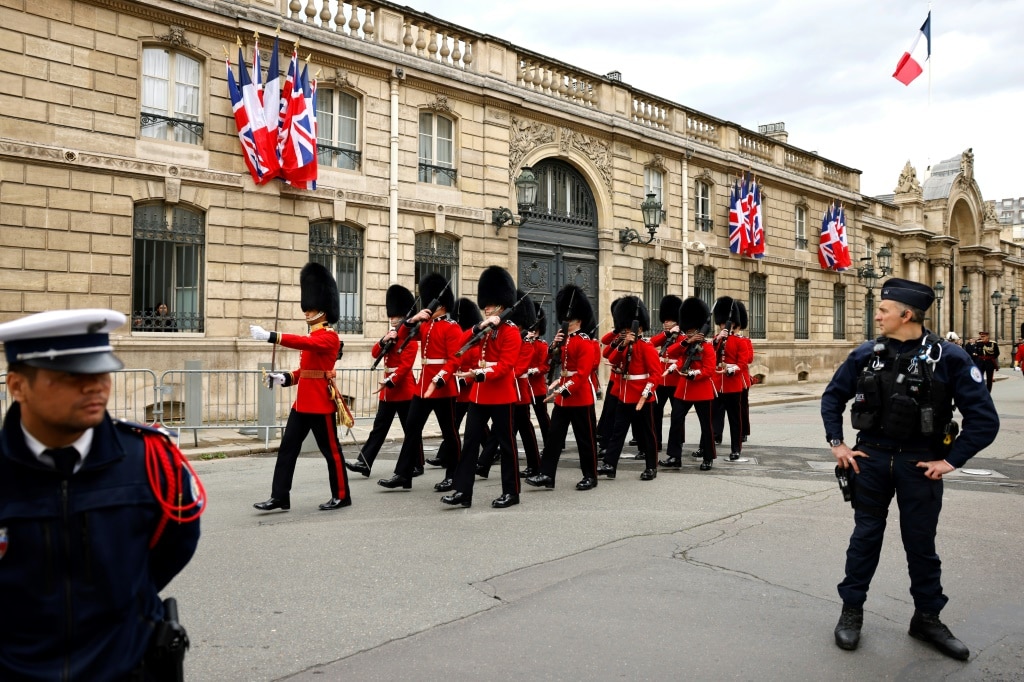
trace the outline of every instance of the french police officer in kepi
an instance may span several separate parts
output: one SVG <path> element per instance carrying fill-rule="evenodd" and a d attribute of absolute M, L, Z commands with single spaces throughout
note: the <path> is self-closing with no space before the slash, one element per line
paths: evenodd
<path fill-rule="evenodd" d="M 858 647 L 867 592 L 879 562 L 889 505 L 895 494 L 900 513 L 901 532 L 908 563 L 915 612 L 910 622 L 909 635 L 931 644 L 947 656 L 965 661 L 970 650 L 938 618 L 947 600 L 941 584 L 941 565 L 934 542 L 942 500 L 942 477 L 960 467 L 995 439 L 1000 423 L 980 371 L 958 345 L 944 341 L 923 327 L 924 315 L 936 296 L 929 286 L 895 277 L 884 282 L 875 319 L 882 336 L 857 347 L 837 371 L 822 396 L 821 411 L 827 439 L 838 465 L 835 473 L 842 483 L 849 478 L 855 525 L 847 552 L 845 577 L 837 588 L 844 605 L 834 633 L 837 646 L 850 651 Z M 843 411 L 852 398 L 851 421 L 858 434 L 852 448 L 844 440 Z M 963 418 L 960 427 L 953 420 L 954 403 Z"/>
<path fill-rule="evenodd" d="M 149 680 L 181 679 L 187 637 L 177 620 L 175 600 L 161 601 L 159 594 L 193 557 L 200 535 L 199 517 L 205 508 L 205 493 L 187 461 L 164 431 L 111 418 L 106 409 L 112 386 L 111 373 L 124 367 L 113 351 L 108 333 L 126 324 L 125 315 L 111 309 L 82 309 L 43 312 L 0 325 L 0 336 L 8 362 L 6 388 L 15 402 L 8 408 L 0 435 L 0 605 L 0 680 Z"/>

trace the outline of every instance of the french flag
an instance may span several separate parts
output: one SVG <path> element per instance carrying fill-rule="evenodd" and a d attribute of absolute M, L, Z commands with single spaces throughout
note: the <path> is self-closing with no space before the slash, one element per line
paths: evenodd
<path fill-rule="evenodd" d="M 897 65 L 893 77 L 905 85 L 909 85 L 914 80 L 923 73 L 923 65 L 930 57 L 930 10 L 927 17 L 921 27 L 909 51 L 904 53 Z M 923 37 L 923 46 L 920 45 Z"/>

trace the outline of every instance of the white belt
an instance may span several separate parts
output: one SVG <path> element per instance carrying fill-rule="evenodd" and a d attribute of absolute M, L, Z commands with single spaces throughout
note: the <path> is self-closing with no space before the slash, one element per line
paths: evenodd
<path fill-rule="evenodd" d="M 625 375 L 622 377 L 626 380 L 641 380 L 648 379 L 650 375 L 645 373 L 646 374 L 632 375 Z"/>
<path fill-rule="evenodd" d="M 577 374 L 577 370 L 567 370 L 562 373 L 563 376 L 568 377 L 573 376 Z"/>
<path fill-rule="evenodd" d="M 444 358 L 422 358 L 422 365 L 428 365 L 445 364 L 449 361 Z"/>
<path fill-rule="evenodd" d="M 489 367 L 493 367 L 498 365 L 498 362 L 487 362 L 486 361 L 485 366 Z"/>
<path fill-rule="evenodd" d="M 676 360 L 672 358 L 664 356 L 660 358 L 661 362 L 665 364 L 669 364 L 675 362 Z"/>
<path fill-rule="evenodd" d="M 397 367 L 389 367 L 385 367 L 386 372 L 396 372 L 401 368 Z"/>

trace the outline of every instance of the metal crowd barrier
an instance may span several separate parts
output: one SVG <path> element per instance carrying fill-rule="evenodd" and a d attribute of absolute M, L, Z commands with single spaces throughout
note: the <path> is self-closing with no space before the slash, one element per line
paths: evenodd
<path fill-rule="evenodd" d="M 263 364 L 256 370 L 206 370 L 196 361 L 187 361 L 185 369 L 164 371 L 159 377 L 150 369 L 129 369 L 112 373 L 112 384 L 108 410 L 112 417 L 148 424 L 159 424 L 177 435 L 191 431 L 194 446 L 198 446 L 201 432 L 208 430 L 234 430 L 245 436 L 261 437 L 267 447 L 273 434 L 284 427 L 295 396 L 295 387 L 269 389 L 262 385 L 263 373 L 270 366 Z M 358 369 L 337 370 L 336 383 L 355 418 L 373 417 L 377 409 L 379 380 L 383 375 L 380 370 Z M 0 420 L 6 415 L 10 400 L 6 387 L 6 372 L 0 375 Z"/>

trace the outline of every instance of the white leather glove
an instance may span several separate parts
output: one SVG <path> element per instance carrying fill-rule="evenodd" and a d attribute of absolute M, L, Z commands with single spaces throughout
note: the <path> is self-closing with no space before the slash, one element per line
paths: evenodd
<path fill-rule="evenodd" d="M 268 341 L 270 338 L 270 332 L 258 325 L 250 325 L 250 332 L 253 339 L 259 341 Z"/>
<path fill-rule="evenodd" d="M 726 364 L 726 369 L 727 373 L 731 375 L 739 371 L 739 366 L 735 364 Z"/>
<path fill-rule="evenodd" d="M 273 372 L 265 374 L 264 383 L 266 387 L 271 389 L 275 386 L 284 386 L 285 382 L 285 377 L 284 373 Z"/>
<path fill-rule="evenodd" d="M 692 379 L 700 375 L 702 371 L 698 370 L 688 370 L 686 373 L 687 377 Z"/>
<path fill-rule="evenodd" d="M 535 367 L 531 367 L 526 371 L 527 376 L 533 376 L 539 373 L 539 369 Z"/>

